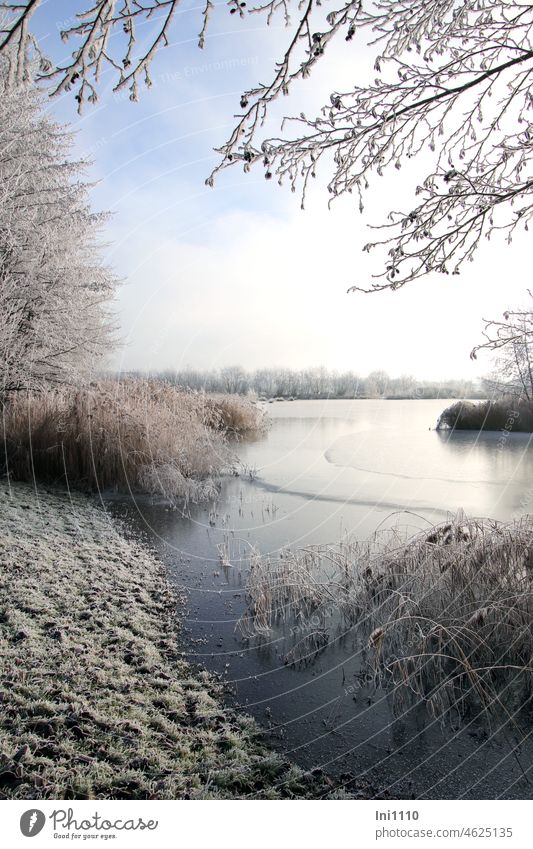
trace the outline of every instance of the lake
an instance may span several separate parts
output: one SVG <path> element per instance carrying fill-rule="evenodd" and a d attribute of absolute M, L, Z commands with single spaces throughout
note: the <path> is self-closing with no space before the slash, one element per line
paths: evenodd
<path fill-rule="evenodd" d="M 529 742 L 517 745 L 522 734 L 513 728 L 487 730 L 472 722 L 451 729 L 429 719 L 423 706 L 415 706 L 399 718 L 392 713 L 389 694 L 367 685 L 364 675 L 364 649 L 350 632 L 335 631 L 326 650 L 307 666 L 289 666 L 283 661 L 292 638 L 287 629 L 274 632 L 265 640 L 245 640 L 237 623 L 245 608 L 245 586 L 251 547 L 276 558 L 283 549 L 336 542 L 347 533 L 362 539 L 380 528 L 398 525 L 413 532 L 441 521 L 461 508 L 469 515 L 506 521 L 533 510 L 533 448 L 530 434 L 435 432 L 436 419 L 451 399 L 426 401 L 338 400 L 279 402 L 266 405 L 272 426 L 261 440 L 240 442 L 236 449 L 247 472 L 223 479 L 218 503 L 191 507 L 186 517 L 146 498 L 109 498 L 109 510 L 123 518 L 155 548 L 168 567 L 172 582 L 186 593 L 182 648 L 186 657 L 221 675 L 228 688 L 228 698 L 254 715 L 265 730 L 267 740 L 304 766 L 320 767 L 331 774 L 363 777 L 394 798 L 531 798 L 531 785 L 523 775 L 533 761 Z"/>

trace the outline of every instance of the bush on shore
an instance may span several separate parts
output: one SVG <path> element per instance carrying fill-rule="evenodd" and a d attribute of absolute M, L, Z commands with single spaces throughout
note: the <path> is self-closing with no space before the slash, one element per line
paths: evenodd
<path fill-rule="evenodd" d="M 254 557 L 247 589 L 249 610 L 242 624 L 247 633 L 265 634 L 280 621 L 296 622 L 297 643 L 290 656 L 308 657 L 324 648 L 335 621 L 343 633 L 352 628 L 369 646 L 369 671 L 378 685 L 391 688 L 398 713 L 414 702 L 425 703 L 431 715 L 450 721 L 467 713 L 514 723 L 530 703 L 533 689 L 533 523 L 529 517 L 506 525 L 488 521 L 470 521 L 459 515 L 453 520 L 405 541 L 396 532 L 380 532 L 366 542 L 346 542 L 334 547 L 311 547 L 298 551 L 286 551 L 280 559 Z"/>
<path fill-rule="evenodd" d="M 251 401 L 238 396 L 226 396 L 222 399 L 179 389 L 159 381 L 143 380 L 103 381 L 83 387 L 63 387 L 43 392 L 18 393 L 10 397 L 3 411 L 3 465 L 12 480 L 23 481 L 39 480 L 66 484 L 71 487 L 95 490 L 143 491 L 169 499 L 198 501 L 216 495 L 214 477 L 235 467 L 235 459 L 227 436 L 256 433 L 264 427 L 263 414 Z"/>
<path fill-rule="evenodd" d="M 488 400 L 482 402 L 458 401 L 443 411 L 437 423 L 437 429 L 474 430 L 489 430 L 494 431 L 505 430 L 519 432 L 533 432 L 533 404 L 528 401 L 509 397 L 500 399 L 496 401 Z"/>

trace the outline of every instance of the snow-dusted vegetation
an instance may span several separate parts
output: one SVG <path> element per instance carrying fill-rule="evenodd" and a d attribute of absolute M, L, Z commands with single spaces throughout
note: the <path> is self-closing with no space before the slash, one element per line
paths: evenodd
<path fill-rule="evenodd" d="M 45 113 L 43 95 L 29 85 L 7 86 L 7 61 L 2 55 L 0 63 L 0 396 L 8 392 L 79 380 L 106 354 L 113 342 L 115 331 L 111 307 L 118 280 L 103 260 L 99 238 L 104 215 L 94 213 L 89 207 L 86 163 L 73 160 L 71 153 L 72 135 Z"/>
<path fill-rule="evenodd" d="M 335 627 L 340 625 L 339 633 L 355 631 L 368 646 L 368 672 L 378 685 L 389 687 L 398 714 L 414 703 L 424 704 L 431 715 L 449 724 L 460 717 L 476 715 L 496 725 L 526 714 L 533 680 L 532 655 L 533 576 L 532 525 L 529 516 L 506 524 L 465 519 L 460 513 L 451 520 L 409 539 L 396 532 L 383 531 L 364 541 L 348 539 L 336 546 L 316 546 L 284 551 L 281 558 L 254 556 L 248 584 L 248 612 L 241 624 L 246 633 L 271 638 L 272 629 L 284 621 L 292 623 L 296 641 L 290 660 L 309 660 L 335 637 Z"/>
<path fill-rule="evenodd" d="M 70 134 L 46 115 L 42 96 L 21 73 L 7 82 L 17 57 L 0 54 L 0 383 L 1 443 L 0 626 L 2 646 L 2 677 L 8 689 L 0 721 L 0 798 L 126 798 L 229 797 L 250 792 L 274 798 L 314 794 L 316 781 L 258 744 L 253 721 L 224 709 L 216 682 L 182 662 L 176 648 L 176 603 L 160 563 L 139 546 L 126 540 L 103 512 L 71 489 L 145 491 L 178 503 L 216 496 L 216 476 L 236 465 L 230 442 L 265 425 L 261 410 L 244 397 L 218 397 L 179 389 L 161 381 L 91 379 L 96 369 L 101 369 L 116 340 L 113 302 L 118 280 L 103 260 L 98 231 L 105 217 L 90 210 L 84 163 L 72 160 Z M 59 486 L 56 495 L 37 486 L 39 480 Z M 28 686 L 28 669 L 36 672 Z"/>
<path fill-rule="evenodd" d="M 159 381 L 128 380 L 124 381 L 103 381 L 82 387 L 65 386 L 41 392 L 14 393 L 3 410 L 4 467 L 12 480 L 43 480 L 89 490 L 143 491 L 162 496 L 174 503 L 178 501 L 198 501 L 217 495 L 215 476 L 235 469 L 236 462 L 231 443 L 234 437 L 260 432 L 264 425 L 264 414 L 253 402 L 238 396 L 213 396 L 181 390 Z"/>
<path fill-rule="evenodd" d="M 162 382 L 140 380 L 87 382 L 115 345 L 116 337 L 112 307 L 118 279 L 103 261 L 98 231 L 106 215 L 91 212 L 85 175 L 86 163 L 71 159 L 71 135 L 46 115 L 42 95 L 31 84 L 8 85 L 9 60 L 0 55 L 0 401 L 2 405 L 3 468 L 13 480 L 39 479 L 90 489 L 143 490 L 176 501 L 180 499 L 197 501 L 217 494 L 213 477 L 233 467 L 234 459 L 227 438 L 262 428 L 261 412 L 248 399 L 228 397 L 219 398 L 178 390 Z"/>
<path fill-rule="evenodd" d="M 251 795 L 262 798 L 313 797 L 333 790 L 322 779 L 301 771 L 258 741 L 259 729 L 249 717 L 237 714 L 223 705 L 221 686 L 205 672 L 191 669 L 177 650 L 176 602 L 161 564 L 142 547 L 125 539 L 104 513 L 83 496 L 52 495 L 21 484 L 9 488 L 0 486 L 0 510 L 3 517 L 0 539 L 0 591 L 3 677 L 7 688 L 0 719 L 0 793 L 2 799 L 134 799 L 227 798 Z"/>
<path fill-rule="evenodd" d="M 489 400 L 477 403 L 458 401 L 446 408 L 439 417 L 437 424 L 437 430 L 449 430 L 499 431 L 504 435 L 514 432 L 533 432 L 533 407 L 530 401 L 510 397 L 504 397 L 497 400 Z"/>
<path fill-rule="evenodd" d="M 434 381 L 421 381 L 408 374 L 393 378 L 384 371 L 377 370 L 363 376 L 352 370 L 339 372 L 320 367 L 302 369 L 280 368 L 264 368 L 248 371 L 239 366 L 228 366 L 220 369 L 204 370 L 189 368 L 177 370 L 168 369 L 152 375 L 176 385 L 202 391 L 245 395 L 251 392 L 262 398 L 305 399 L 354 398 L 413 399 L 486 397 L 486 390 L 472 381 L 460 380 Z"/>
<path fill-rule="evenodd" d="M 212 186 L 215 175 L 227 168 L 263 168 L 265 178 L 301 190 L 303 205 L 308 187 L 322 168 L 328 174 L 327 189 L 333 198 L 352 192 L 362 213 L 377 178 L 419 156 L 434 154 L 409 178 L 418 198 L 390 211 L 382 236 L 365 247 L 378 249 L 377 281 L 356 283 L 355 289 L 396 288 L 430 273 L 458 274 L 475 255 L 483 238 L 503 230 L 509 239 L 532 218 L 530 167 L 531 149 L 529 125 L 532 48 L 532 10 L 514 0 L 448 0 L 428 4 L 422 0 L 401 4 L 389 0 L 367 5 L 357 0 L 328 4 L 270 0 L 258 7 L 234 1 L 219 6 L 209 1 L 196 9 L 198 46 L 203 49 L 218 15 L 234 15 L 236 19 L 261 15 L 267 25 L 285 24 L 286 33 L 269 75 L 241 91 L 239 109 L 225 142 L 218 146 L 219 159 L 207 182 Z M 69 44 L 69 60 L 57 64 L 48 60 L 33 38 L 32 16 L 42 1 L 4 3 L 5 19 L 0 25 L 0 51 L 13 50 L 12 79 L 23 77 L 28 49 L 40 59 L 37 75 L 54 95 L 72 91 L 79 107 L 98 101 L 104 69 L 112 76 L 114 88 L 136 101 L 144 87 L 151 87 L 151 64 L 181 26 L 177 0 L 151 0 L 135 5 L 108 0 L 73 3 L 76 17 L 66 22 L 60 37 Z M 280 137 L 268 119 L 278 100 L 313 75 L 316 66 L 335 58 L 343 41 L 374 48 L 367 52 L 368 69 L 361 82 L 333 89 L 321 107 L 307 114 L 296 107 L 292 121 L 283 123 Z"/>

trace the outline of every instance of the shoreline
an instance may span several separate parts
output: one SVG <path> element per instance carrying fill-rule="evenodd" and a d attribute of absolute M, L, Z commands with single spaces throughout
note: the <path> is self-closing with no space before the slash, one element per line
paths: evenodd
<path fill-rule="evenodd" d="M 206 670 L 194 669 L 183 659 L 178 646 L 179 622 L 176 608 L 180 600 L 168 581 L 163 564 L 144 546 L 124 537 L 116 523 L 87 496 L 4 482 L 0 486 L 0 628 L 3 657 L 0 730 L 0 799 L 84 799 L 317 798 L 327 794 L 331 798 L 369 798 L 369 788 L 362 782 L 350 787 L 350 794 L 335 790 L 334 782 L 320 772 L 305 772 L 265 746 L 258 739 L 264 732 L 252 718 L 223 704 L 222 686 Z"/>

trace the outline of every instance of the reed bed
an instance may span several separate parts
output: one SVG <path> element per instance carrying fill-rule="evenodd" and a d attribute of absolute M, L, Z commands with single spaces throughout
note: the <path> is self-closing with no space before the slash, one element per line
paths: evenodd
<path fill-rule="evenodd" d="M 460 513 L 451 521 L 408 539 L 401 530 L 380 532 L 365 542 L 346 540 L 334 547 L 311 547 L 296 551 L 285 551 L 278 560 L 253 555 L 247 588 L 248 610 L 240 625 L 247 634 L 264 635 L 284 621 L 294 624 L 292 632 L 301 635 L 300 648 L 311 654 L 323 648 L 328 621 L 338 621 L 344 629 L 353 629 L 362 640 L 362 651 L 376 686 L 391 688 L 395 708 L 399 713 L 415 702 L 423 702 L 432 716 L 452 720 L 468 715 L 482 714 L 490 721 L 496 714 L 508 717 L 530 711 L 533 679 L 533 523 L 530 516 L 508 524 L 468 520 Z"/>
<path fill-rule="evenodd" d="M 258 406 L 254 400 L 250 400 L 239 395 L 216 394 L 202 395 L 204 406 L 204 413 L 206 424 L 218 430 L 222 429 L 226 435 L 241 438 L 250 435 L 255 436 L 267 430 L 267 418 L 262 408 Z"/>
<path fill-rule="evenodd" d="M 467 401 L 458 401 L 446 408 L 441 415 L 437 423 L 437 430 L 451 429 L 462 430 L 520 432 L 533 432 L 533 403 L 525 399 L 518 399 L 514 397 L 504 397 L 497 400 L 489 400 L 477 402 Z"/>
<path fill-rule="evenodd" d="M 19 393 L 9 399 L 2 412 L 4 469 L 12 480 L 23 481 L 39 480 L 66 484 L 70 487 L 94 490 L 142 491 L 161 496 L 174 503 L 181 501 L 199 501 L 216 495 L 216 476 L 236 468 L 236 461 L 227 437 L 256 432 L 264 427 L 262 413 L 253 403 L 238 396 L 226 396 L 222 403 L 218 398 L 179 389 L 161 381 L 139 380 L 103 381 L 79 388 L 65 387 L 38 393 Z"/>

